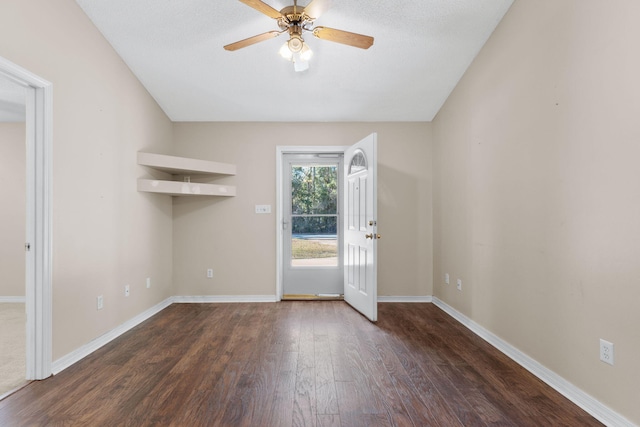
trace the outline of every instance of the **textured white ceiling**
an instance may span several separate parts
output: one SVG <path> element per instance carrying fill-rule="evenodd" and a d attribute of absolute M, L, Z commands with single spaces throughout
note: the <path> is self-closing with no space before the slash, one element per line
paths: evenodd
<path fill-rule="evenodd" d="M 372 36 L 376 39 L 371 49 L 365 50 L 317 39 L 305 32 L 305 40 L 314 52 L 308 71 L 295 73 L 292 64 L 276 54 L 286 39 L 285 35 L 232 52 L 223 50 L 224 45 L 277 28 L 276 21 L 236 0 L 76 0 L 167 114 L 174 121 L 431 121 L 514 0 L 400 0 L 396 1 L 334 0 L 331 7 L 314 24 Z M 268 4 L 279 10 L 293 1 L 267 0 Z M 299 0 L 303 7 L 309 0 Z"/>

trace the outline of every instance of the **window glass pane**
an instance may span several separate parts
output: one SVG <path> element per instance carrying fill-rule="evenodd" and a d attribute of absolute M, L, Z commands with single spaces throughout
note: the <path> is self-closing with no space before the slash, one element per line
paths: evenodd
<path fill-rule="evenodd" d="M 338 266 L 337 227 L 337 216 L 314 216 L 312 217 L 292 217 L 292 240 L 291 244 L 292 252 L 291 266 Z"/>
<path fill-rule="evenodd" d="M 307 235 L 336 235 L 337 231 L 337 216 L 294 216 L 292 219 L 292 234 Z"/>
<path fill-rule="evenodd" d="M 302 166 L 292 166 L 291 173 L 292 199 L 292 214 L 337 214 L 337 165 L 332 165 L 324 166 L 304 165 Z"/>
<path fill-rule="evenodd" d="M 304 164 L 291 166 L 291 173 L 292 205 L 291 210 L 292 216 L 291 266 L 338 266 L 337 225 L 338 190 L 338 165 L 315 165 Z"/>

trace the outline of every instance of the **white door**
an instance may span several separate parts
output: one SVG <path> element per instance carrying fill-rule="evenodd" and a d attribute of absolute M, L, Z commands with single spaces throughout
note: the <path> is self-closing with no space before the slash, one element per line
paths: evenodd
<path fill-rule="evenodd" d="M 344 300 L 372 321 L 377 321 L 377 242 L 380 237 L 377 233 L 377 136 L 375 132 L 346 150 L 344 156 L 344 274 Z"/>

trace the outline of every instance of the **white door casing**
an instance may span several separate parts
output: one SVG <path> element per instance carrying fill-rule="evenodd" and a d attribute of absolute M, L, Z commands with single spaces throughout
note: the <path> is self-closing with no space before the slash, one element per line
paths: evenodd
<path fill-rule="evenodd" d="M 26 310 L 27 314 L 26 341 L 26 354 L 27 358 L 26 379 L 32 380 L 48 378 L 52 371 L 52 224 L 51 202 L 52 160 L 52 84 L 0 56 L 0 74 L 27 88 L 26 105 L 26 152 L 27 186 L 26 191 L 27 207 L 25 248 L 26 252 Z"/>
<path fill-rule="evenodd" d="M 377 321 L 377 243 L 379 236 L 377 232 L 377 135 L 374 133 L 345 150 L 344 159 L 344 186 L 343 190 L 344 200 L 344 230 L 343 234 L 344 244 L 344 300 L 372 321 Z"/>

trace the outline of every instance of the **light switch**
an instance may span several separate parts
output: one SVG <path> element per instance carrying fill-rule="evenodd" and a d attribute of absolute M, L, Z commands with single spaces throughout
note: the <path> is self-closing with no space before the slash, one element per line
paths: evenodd
<path fill-rule="evenodd" d="M 271 205 L 255 205 L 255 213 L 258 214 L 270 214 L 271 212 Z"/>

